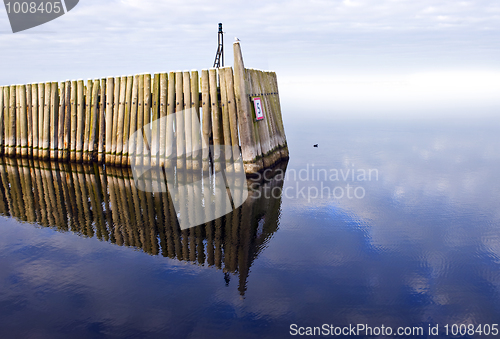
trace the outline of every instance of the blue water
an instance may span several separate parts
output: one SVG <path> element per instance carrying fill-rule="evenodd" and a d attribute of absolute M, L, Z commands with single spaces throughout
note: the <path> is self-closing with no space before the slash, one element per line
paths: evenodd
<path fill-rule="evenodd" d="M 93 168 L 78 169 L 84 176 L 68 175 L 57 166 L 19 164 L 3 161 L 0 233 L 0 338 L 285 338 L 300 327 L 347 326 L 391 327 L 395 338 L 398 327 L 424 330 L 405 337 L 459 337 L 460 325 L 474 325 L 463 337 L 486 337 L 478 331 L 486 329 L 492 334 L 500 321 L 500 187 L 500 139 L 497 121 L 378 121 L 346 120 L 342 121 L 292 121 L 286 124 L 290 156 L 284 183 L 277 178 L 257 190 L 262 196 L 225 217 L 174 236 L 173 221 L 160 212 L 168 199 L 166 195 L 143 197 L 142 213 L 133 220 L 123 217 L 133 204 L 128 197 L 134 195 L 133 181 L 125 172 L 104 174 Z M 115 192 L 118 203 L 113 204 L 110 198 L 82 198 L 87 204 L 71 205 L 72 189 L 83 197 L 95 187 L 86 181 L 97 177 L 124 190 Z M 21 183 L 31 175 L 33 186 L 54 184 L 56 189 L 28 199 L 13 173 L 18 173 Z M 146 216 L 151 205 L 155 207 L 153 217 Z M 38 206 L 35 212 L 26 208 L 30 203 Z M 429 335 L 429 328 L 437 327 L 436 335 Z"/>

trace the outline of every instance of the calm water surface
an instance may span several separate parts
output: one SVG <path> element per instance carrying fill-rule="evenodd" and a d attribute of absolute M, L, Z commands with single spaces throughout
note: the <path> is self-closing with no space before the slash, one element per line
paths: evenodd
<path fill-rule="evenodd" d="M 138 191 L 128 170 L 4 160 L 0 162 L 0 338 L 274 338 L 290 336 L 290 325 L 309 326 L 362 324 L 372 327 L 422 327 L 426 338 L 429 326 L 439 325 L 438 335 L 428 337 L 446 337 L 445 324 L 500 324 L 500 150 L 499 122 L 395 122 L 355 121 L 292 123 L 286 125 L 291 159 L 269 183 L 251 184 L 251 196 L 244 205 L 222 218 L 188 230 L 180 231 L 168 194 L 154 194 Z M 485 337 L 475 333 L 465 337 Z"/>

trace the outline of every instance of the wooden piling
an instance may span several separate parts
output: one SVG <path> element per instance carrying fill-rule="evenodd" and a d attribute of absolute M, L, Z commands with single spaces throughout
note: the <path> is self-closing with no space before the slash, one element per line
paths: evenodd
<path fill-rule="evenodd" d="M 113 116 L 111 142 L 111 165 L 114 165 L 116 162 L 117 137 L 118 125 L 118 120 L 120 101 L 121 77 L 116 77 L 114 81 L 115 81 L 114 85 L 113 102 Z"/>
<path fill-rule="evenodd" d="M 145 74 L 144 76 L 143 109 L 143 146 L 143 165 L 148 167 L 151 163 L 151 114 L 151 74 Z"/>
<path fill-rule="evenodd" d="M 42 143 L 42 160 L 48 160 L 50 156 L 50 110 L 52 102 L 52 84 L 48 81 L 45 85 L 45 103 L 43 112 Z"/>
<path fill-rule="evenodd" d="M 38 129 L 39 131 L 38 124 L 38 112 L 39 108 L 38 101 L 38 84 L 32 84 L 31 88 L 32 90 L 32 103 L 31 101 L 32 109 L 32 146 L 33 150 L 32 152 L 32 156 L 34 159 L 38 158 Z"/>
<path fill-rule="evenodd" d="M 43 83 L 39 83 L 38 86 L 38 102 L 39 106 L 38 113 L 38 159 L 42 159 L 43 157 L 43 130 L 44 126 L 45 106 L 45 84 Z"/>
<path fill-rule="evenodd" d="M 67 161 L 69 160 L 71 136 L 71 86 L 71 81 L 65 81 L 65 91 L 64 96 L 65 96 L 64 119 L 64 125 L 62 145 L 62 149 L 61 160 L 63 161 Z"/>
<path fill-rule="evenodd" d="M 91 133 L 92 107 L 93 81 L 90 79 L 87 80 L 87 85 L 85 93 L 85 117 L 83 141 L 83 153 L 82 158 L 84 163 L 90 162 L 89 147 L 90 135 Z"/>
<path fill-rule="evenodd" d="M 183 76 L 182 72 L 178 71 L 175 75 L 176 97 L 176 121 L 177 155 L 177 164 L 178 168 L 182 169 L 184 162 L 186 149 L 185 144 L 185 135 L 184 108 L 183 85 Z"/>
<path fill-rule="evenodd" d="M 4 94 L 4 88 L 2 85 L 0 88 L 0 155 L 4 154 L 4 129 L 5 123 L 4 125 L 5 116 L 4 111 L 5 113 Z"/>
<path fill-rule="evenodd" d="M 210 69 L 209 72 L 210 99 L 211 103 L 211 119 L 212 123 L 213 145 L 213 152 L 212 159 L 214 163 L 216 170 L 220 170 L 221 152 L 221 146 L 224 142 L 224 139 L 222 129 L 222 122 L 220 109 L 219 104 L 217 87 L 217 69 Z"/>
<path fill-rule="evenodd" d="M 202 94 L 202 115 L 203 113 L 202 122 L 202 154 L 203 170 L 209 169 L 207 165 L 209 160 L 211 140 L 212 136 L 211 111 L 210 93 L 209 80 L 209 71 L 205 69 L 206 70 L 202 70 L 201 80 Z"/>
<path fill-rule="evenodd" d="M 71 81 L 70 108 L 71 111 L 70 116 L 70 143 L 69 148 L 70 152 L 69 155 L 72 162 L 76 161 L 76 148 L 77 136 L 76 138 L 77 132 L 77 124 L 78 98 L 77 81 Z"/>
<path fill-rule="evenodd" d="M 15 140 L 16 140 L 15 144 L 16 154 L 19 158 L 21 155 L 21 139 L 20 118 L 21 112 L 20 97 L 20 93 L 21 85 L 16 85 L 16 123 L 16 136 Z"/>
<path fill-rule="evenodd" d="M 224 143 L 223 147 L 225 159 L 226 166 L 231 163 L 233 157 L 232 154 L 232 150 L 231 131 L 229 117 L 229 103 L 227 90 L 226 79 L 226 68 L 219 68 L 220 89 L 221 97 L 222 126 L 222 130 L 224 139 Z"/>
<path fill-rule="evenodd" d="M 191 82 L 190 75 L 189 71 L 184 71 L 183 76 L 184 112 L 184 118 L 185 148 L 186 165 L 187 169 L 192 169 L 192 127 L 191 94 Z"/>
<path fill-rule="evenodd" d="M 158 162 L 159 144 L 160 139 L 159 130 L 159 117 L 160 85 L 160 74 L 156 73 L 153 78 L 152 88 L 151 105 L 152 109 L 151 120 L 151 166 L 153 167 L 157 166 Z"/>
<path fill-rule="evenodd" d="M 168 81 L 168 77 L 167 73 L 160 73 L 159 100 L 160 100 L 159 107 L 159 165 L 164 168 L 165 162 L 165 154 L 167 134 L 167 103 Z"/>
<path fill-rule="evenodd" d="M 106 123 L 106 88 L 107 86 L 106 79 L 101 79 L 99 89 L 99 125 L 98 142 L 98 146 L 97 150 L 98 156 L 97 160 L 99 164 L 103 164 L 105 161 L 105 149 Z"/>
<path fill-rule="evenodd" d="M 265 168 L 272 166 L 275 162 L 273 157 L 268 122 L 267 117 L 268 113 L 264 104 L 265 100 L 261 98 L 261 105 L 263 105 L 264 111 L 264 118 L 258 121 L 254 121 L 254 125 L 256 129 L 259 136 L 260 143 L 263 160 L 263 164 Z M 248 82 L 250 86 L 249 91 L 252 95 L 252 102 L 254 97 L 259 97 L 263 97 L 263 92 L 260 86 L 258 76 L 258 72 L 251 69 L 247 69 L 246 72 L 247 72 Z"/>
<path fill-rule="evenodd" d="M 49 126 L 43 126 L 49 134 L 47 136 L 48 143 L 47 148 L 48 157 L 45 158 L 54 160 L 57 159 L 58 143 L 58 124 L 59 102 L 58 83 L 53 81 L 50 85 L 50 114 L 48 122 Z"/>
<path fill-rule="evenodd" d="M 121 159 L 123 151 L 123 136 L 125 113 L 125 106 L 127 86 L 127 77 L 122 76 L 120 80 L 119 105 L 117 121 L 117 128 L 116 139 L 117 137 L 116 146 L 116 153 L 114 165 L 117 166 L 121 166 Z"/>
<path fill-rule="evenodd" d="M 175 72 L 170 72 L 168 77 L 167 100 L 166 139 L 165 154 L 165 158 L 169 161 L 165 162 L 168 168 L 172 161 L 176 155 L 176 140 L 174 132 L 174 125 L 176 124 L 175 115 L 176 104 L 175 97 Z"/>
<path fill-rule="evenodd" d="M 237 105 L 238 121 L 244 167 L 245 167 L 245 172 L 250 174 L 255 173 L 263 169 L 263 164 L 261 159 L 262 155 L 257 145 L 255 132 L 253 128 L 252 115 L 251 116 L 250 105 L 245 80 L 245 70 L 240 46 L 239 42 L 233 43 L 234 59 L 234 74 L 235 92 L 237 100 Z"/>
<path fill-rule="evenodd" d="M 105 153 L 105 164 L 107 165 L 112 164 L 112 142 L 113 120 L 113 108 L 114 100 L 113 102 L 114 84 L 114 78 L 108 77 L 106 84 L 106 115 L 105 119 L 106 127 Z"/>
<path fill-rule="evenodd" d="M 200 168 L 201 152 L 202 148 L 201 139 L 201 131 L 200 108 L 200 91 L 199 80 L 200 82 L 198 71 L 192 69 L 191 74 L 191 93 L 192 129 L 192 150 L 193 170 L 199 170 Z"/>
<path fill-rule="evenodd" d="M 22 158 L 26 158 L 28 155 L 28 135 L 27 116 L 26 93 L 26 85 L 19 85 L 19 106 L 20 110 L 19 113 L 20 131 L 19 136 L 20 134 L 20 152 Z"/>
<path fill-rule="evenodd" d="M 78 80 L 77 85 L 77 113 L 76 118 L 77 122 L 76 137 L 76 147 L 75 151 L 76 153 L 76 157 L 75 162 L 79 163 L 83 161 L 84 134 L 85 114 L 84 115 L 85 109 L 84 84 L 83 80 Z"/>
<path fill-rule="evenodd" d="M 64 133 L 66 118 L 65 114 L 66 108 L 66 83 L 62 82 L 60 85 L 60 97 L 59 104 L 58 121 L 58 125 L 57 158 L 63 161 L 64 137 Z"/>
<path fill-rule="evenodd" d="M 9 115 L 8 134 L 7 155 L 11 156 L 15 156 L 16 152 L 15 146 L 16 144 L 16 86 L 12 85 L 9 89 L 8 96 L 9 94 Z"/>
<path fill-rule="evenodd" d="M 138 104 L 137 115 L 137 119 L 136 117 L 137 124 L 136 128 L 137 132 L 136 146 L 134 156 L 134 161 L 135 161 L 134 165 L 143 165 L 143 159 L 142 157 L 143 153 L 143 148 L 144 140 L 143 136 L 144 132 L 143 128 L 144 116 L 144 75 L 140 74 L 138 80 L 138 91 L 137 96 L 138 96 L 137 100 Z"/>
<path fill-rule="evenodd" d="M 27 123 L 27 156 L 32 159 L 33 151 L 33 137 L 32 114 L 33 107 L 32 102 L 32 85 L 27 83 L 26 88 L 26 111 L 27 117 L 26 115 Z"/>
<path fill-rule="evenodd" d="M 91 106 L 90 111 L 90 123 L 88 139 L 88 162 L 93 162 L 97 161 L 97 153 L 99 130 L 99 97 L 100 81 L 97 79 L 93 81 L 92 88 Z"/>
<path fill-rule="evenodd" d="M 125 102 L 125 107 L 123 127 L 122 152 L 121 166 L 127 166 L 129 163 L 129 156 L 128 147 L 130 128 L 131 111 L 132 105 L 132 100 L 133 80 L 134 80 L 133 76 L 128 76 L 127 79 L 126 93 Z"/>
<path fill-rule="evenodd" d="M 135 154 L 136 146 L 137 138 L 136 140 L 137 122 L 138 102 L 139 80 L 139 75 L 135 75 L 133 81 L 132 94 L 131 101 L 130 126 L 128 145 L 128 154 L 126 166 L 135 165 Z"/>
<path fill-rule="evenodd" d="M 240 145 L 238 133 L 238 125 L 236 104 L 236 100 L 234 90 L 234 84 L 233 71 L 231 67 L 228 67 L 225 72 L 225 80 L 227 93 L 228 107 L 229 120 L 231 135 L 231 141 L 235 170 L 238 171 L 244 170 L 241 168 L 241 162 L 235 160 L 241 157 L 240 149 L 239 145 Z"/>

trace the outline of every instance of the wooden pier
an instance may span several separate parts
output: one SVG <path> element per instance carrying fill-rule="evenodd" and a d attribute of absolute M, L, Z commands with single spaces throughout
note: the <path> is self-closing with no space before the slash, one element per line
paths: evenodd
<path fill-rule="evenodd" d="M 80 163 L 97 163 L 120 167 L 128 167 L 140 163 L 146 166 L 187 166 L 187 170 L 198 170 L 212 164 L 217 169 L 228 163 L 243 163 L 245 173 L 250 176 L 274 165 L 289 157 L 279 98 L 276 73 L 245 68 L 239 42 L 233 44 L 234 52 L 234 66 L 199 71 L 145 74 L 97 79 L 33 84 L 0 86 L 0 154 L 12 157 Z M 137 131 L 142 131 L 143 138 L 137 137 Z M 255 112 L 254 100 L 260 104 Z M 180 159 L 187 161 L 171 162 Z"/>

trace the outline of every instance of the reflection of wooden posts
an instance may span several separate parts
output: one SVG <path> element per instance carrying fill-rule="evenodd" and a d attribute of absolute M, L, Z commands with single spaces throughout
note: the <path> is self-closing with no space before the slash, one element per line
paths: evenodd
<path fill-rule="evenodd" d="M 120 211 L 118 205 L 117 195 L 115 191 L 116 187 L 115 181 L 115 177 L 114 173 L 116 169 L 109 167 L 107 170 L 107 174 L 106 176 L 109 195 L 110 208 L 112 220 L 109 224 L 113 227 L 110 230 L 110 235 L 111 241 L 119 245 L 123 245 L 123 241 L 119 231 L 119 229 L 121 226 L 120 215 Z"/>
<path fill-rule="evenodd" d="M 163 199 L 164 221 L 164 230 L 166 239 L 167 255 L 170 259 L 175 257 L 175 252 L 174 237 L 173 233 L 172 228 L 175 225 L 173 221 L 173 217 L 170 212 L 171 201 L 169 193 L 167 189 L 167 192 L 163 193 Z"/>
<path fill-rule="evenodd" d="M 134 178 L 129 178 L 130 182 L 129 185 L 132 197 L 132 201 L 134 210 L 135 221 L 132 222 L 135 223 L 137 231 L 136 238 L 136 242 L 140 244 L 141 248 L 145 247 L 144 246 L 144 223 L 142 219 L 141 203 L 139 199 L 138 190 L 134 182 Z"/>
<path fill-rule="evenodd" d="M 108 77 L 106 84 L 106 114 L 105 121 L 106 125 L 105 156 L 105 161 L 106 165 L 112 165 L 112 143 L 113 121 L 114 99 L 113 95 L 114 91 L 114 78 Z"/>
<path fill-rule="evenodd" d="M 109 200 L 107 184 L 106 172 L 104 167 L 100 166 L 98 168 L 99 175 L 99 179 L 100 190 L 104 208 L 102 218 L 103 219 L 104 237 L 107 242 L 111 240 L 110 234 L 112 233 L 113 226 L 112 221 L 109 204 Z M 107 85 L 110 83 L 108 81 Z"/>
<path fill-rule="evenodd" d="M 133 246 L 135 243 L 133 234 L 131 230 L 131 222 L 130 207 L 128 203 L 127 188 L 123 179 L 123 174 L 122 169 L 116 169 L 117 176 L 115 178 L 115 182 L 118 188 L 118 195 L 120 210 L 120 214 L 122 217 L 123 222 L 121 226 L 123 239 L 126 246 Z"/>
<path fill-rule="evenodd" d="M 65 175 L 59 171 L 57 163 L 51 162 L 52 168 L 55 197 L 56 206 L 58 206 L 57 210 L 58 218 L 58 225 L 62 230 L 66 231 L 69 229 L 68 224 L 66 208 L 66 202 L 63 198 L 63 187 L 62 189 L 63 184 L 61 179 L 61 175 Z"/>
<path fill-rule="evenodd" d="M 0 209 L 1 207 L 0 213 L 4 216 L 10 216 L 10 196 L 8 179 L 6 173 L 4 159 L 0 157 L 0 182 L 1 180 L 0 189 Z M 4 96 L 2 92 L 0 92 L 0 95 Z"/>
<path fill-rule="evenodd" d="M 74 195 L 74 191 L 69 190 L 71 186 L 70 182 L 71 176 L 69 166 L 67 163 L 59 163 L 58 165 L 60 176 L 61 181 L 62 197 L 61 197 L 66 210 L 65 217 L 65 221 L 67 225 L 68 230 L 74 231 L 75 214 Z"/>

